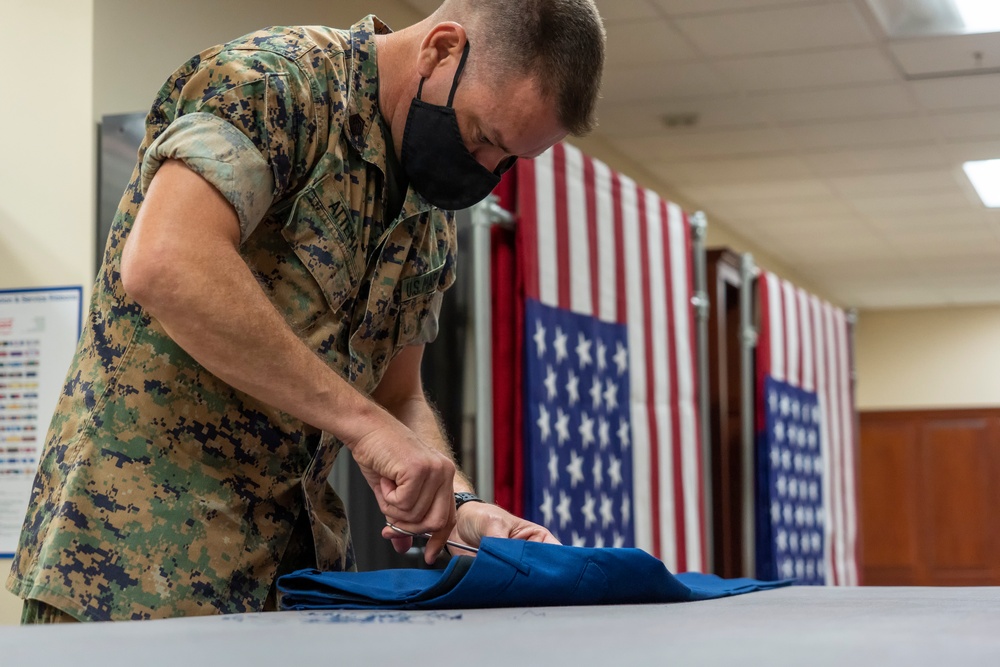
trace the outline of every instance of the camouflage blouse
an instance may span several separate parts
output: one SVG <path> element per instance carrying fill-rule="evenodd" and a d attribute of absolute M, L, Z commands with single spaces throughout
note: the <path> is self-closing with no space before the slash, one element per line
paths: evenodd
<path fill-rule="evenodd" d="M 454 280 L 456 241 L 453 218 L 435 210 L 410 188 L 400 216 L 384 221 L 387 137 L 379 113 L 375 34 L 389 29 L 370 16 L 346 31 L 314 27 L 270 28 L 201 53 L 175 72 L 161 88 L 149 113 L 137 167 L 118 208 L 79 346 L 49 431 L 8 586 L 13 593 L 53 605 L 82 620 L 131 619 L 255 611 L 262 609 L 282 559 L 306 542 L 307 561 L 327 570 L 354 568 L 344 507 L 326 481 L 341 442 L 231 387 L 206 371 L 166 335 L 162 326 L 124 293 L 120 279 L 121 253 L 154 172 L 165 159 L 180 159 L 214 185 L 236 208 L 242 228 L 241 254 L 270 300 L 302 340 L 357 389 L 370 394 L 393 356 L 404 346 L 434 338 L 441 294 Z M 298 525 L 307 539 L 292 539 Z"/>

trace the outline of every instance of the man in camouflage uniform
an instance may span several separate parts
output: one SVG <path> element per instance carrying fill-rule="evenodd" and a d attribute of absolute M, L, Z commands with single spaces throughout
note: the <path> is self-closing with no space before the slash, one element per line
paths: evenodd
<path fill-rule="evenodd" d="M 426 552 L 432 561 L 449 538 L 474 546 L 484 534 L 554 542 L 548 531 L 486 503 L 465 503 L 458 512 L 453 492 L 470 492 L 419 384 L 422 345 L 435 338 L 440 295 L 456 279 L 454 217 L 439 210 L 464 207 L 486 194 L 514 157 L 535 157 L 568 133 L 583 133 L 591 127 L 603 56 L 603 29 L 591 0 L 448 0 L 429 19 L 394 34 L 372 16 L 343 31 L 320 28 L 272 28 L 203 52 L 179 69 L 162 87 L 149 113 L 138 165 L 118 209 L 79 347 L 52 423 L 7 588 L 26 599 L 24 621 L 111 620 L 257 611 L 274 607 L 273 584 L 278 574 L 301 567 L 340 570 L 354 568 L 344 508 L 326 481 L 336 454 L 346 444 L 366 476 L 387 519 L 406 530 L 433 533 Z M 411 542 L 386 528 L 382 533 L 403 551 Z"/>

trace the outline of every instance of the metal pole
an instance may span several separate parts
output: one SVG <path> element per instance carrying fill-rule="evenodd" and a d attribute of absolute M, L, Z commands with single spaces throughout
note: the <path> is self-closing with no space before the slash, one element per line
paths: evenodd
<path fill-rule="evenodd" d="M 742 256 L 741 268 L 740 318 L 741 372 L 742 395 L 741 418 L 742 427 L 743 537 L 743 568 L 745 576 L 752 577 L 756 576 L 755 550 L 755 476 L 756 465 L 755 456 L 755 387 L 753 367 L 754 353 L 758 337 L 753 310 L 756 267 L 752 254 L 747 253 Z"/>
<path fill-rule="evenodd" d="M 691 216 L 692 240 L 694 259 L 695 293 L 691 300 L 696 312 L 698 344 L 697 348 L 699 405 L 700 411 L 703 495 L 702 500 L 707 524 L 705 532 L 705 563 L 708 572 L 714 572 L 714 509 L 712 501 L 712 472 L 710 402 L 708 344 L 708 331 L 710 311 L 710 300 L 707 288 L 706 253 L 705 242 L 708 224 L 706 215 L 700 211 Z"/>
<path fill-rule="evenodd" d="M 488 502 L 492 502 L 494 495 L 493 472 L 493 433 L 492 350 L 491 229 L 494 224 L 502 223 L 513 224 L 513 216 L 499 206 L 498 201 L 493 195 L 471 209 L 474 275 L 473 280 L 473 293 L 476 383 L 476 428 L 475 485 L 477 494 Z"/>

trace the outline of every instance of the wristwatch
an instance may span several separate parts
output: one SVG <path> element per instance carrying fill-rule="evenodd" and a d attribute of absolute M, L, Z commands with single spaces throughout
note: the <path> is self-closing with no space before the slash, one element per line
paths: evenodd
<path fill-rule="evenodd" d="M 476 502 L 482 503 L 486 502 L 473 493 L 469 492 L 457 492 L 454 493 L 456 508 L 457 511 L 463 504 L 470 502 Z"/>

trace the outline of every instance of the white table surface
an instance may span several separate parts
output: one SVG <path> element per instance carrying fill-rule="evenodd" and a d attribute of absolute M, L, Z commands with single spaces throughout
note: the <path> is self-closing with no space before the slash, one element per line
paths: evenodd
<path fill-rule="evenodd" d="M 740 665 L 890 665 L 921 666 L 981 665 L 1000 666 L 1000 588 L 801 588 L 780 589 L 713 601 L 665 605 L 497 609 L 424 612 L 290 612 L 119 623 L 0 628 L 0 666 L 29 665 L 88 667 L 192 667 L 196 665 L 282 666 L 347 665 L 523 666 Z"/>

